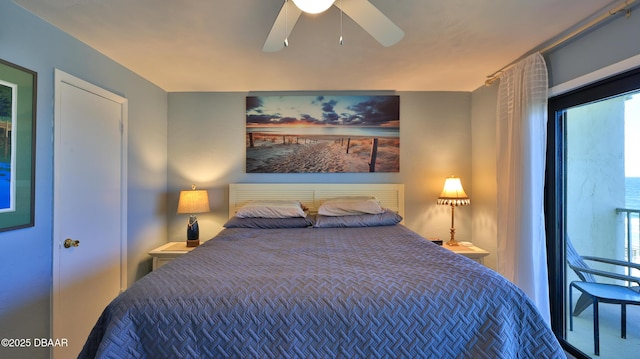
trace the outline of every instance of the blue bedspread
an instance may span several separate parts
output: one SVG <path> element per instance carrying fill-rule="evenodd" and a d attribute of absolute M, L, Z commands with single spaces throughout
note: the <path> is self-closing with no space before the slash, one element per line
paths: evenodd
<path fill-rule="evenodd" d="M 501 276 L 479 264 L 428 242 L 402 225 L 383 227 L 327 229 L 226 229 L 212 240 L 144 277 L 119 296 L 107 307 L 91 333 L 80 357 L 117 358 L 325 358 L 348 357 L 377 358 L 561 358 L 565 356 L 555 337 L 525 294 Z"/>

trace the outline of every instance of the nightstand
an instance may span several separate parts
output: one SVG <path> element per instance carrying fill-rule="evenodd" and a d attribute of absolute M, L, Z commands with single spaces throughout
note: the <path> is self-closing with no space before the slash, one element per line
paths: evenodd
<path fill-rule="evenodd" d="M 485 250 L 475 246 L 462 246 L 464 245 L 451 246 L 447 245 L 445 241 L 442 246 L 442 247 L 471 259 L 481 264 L 484 264 L 484 258 L 490 253 Z"/>
<path fill-rule="evenodd" d="M 155 270 L 176 258 L 189 252 L 197 247 L 186 247 L 186 241 L 182 241 L 180 242 L 170 242 L 159 247 L 149 252 L 153 259 L 152 264 L 152 270 Z"/>

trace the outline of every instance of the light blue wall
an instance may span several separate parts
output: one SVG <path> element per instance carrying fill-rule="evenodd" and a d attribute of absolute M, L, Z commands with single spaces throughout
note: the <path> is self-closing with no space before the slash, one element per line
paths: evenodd
<path fill-rule="evenodd" d="M 472 93 L 471 129 L 472 135 L 472 186 L 474 193 L 471 206 L 472 214 L 472 238 L 475 245 L 490 252 L 490 255 L 485 258 L 484 264 L 493 269 L 497 268 L 497 210 L 496 153 L 496 135 L 497 95 L 498 85 L 481 87 Z"/>
<path fill-rule="evenodd" d="M 424 236 L 445 238 L 449 237 L 450 207 L 435 204 L 447 176 L 454 175 L 460 176 L 469 195 L 473 196 L 471 185 L 471 136 L 470 117 L 471 95 L 467 92 L 397 92 L 400 97 L 400 173 L 288 174 L 245 174 L 245 98 L 248 93 L 169 93 L 169 111 L 168 204 L 169 238 L 176 241 L 184 238 L 187 218 L 175 214 L 179 190 L 189 189 L 192 183 L 203 189 L 209 189 L 213 213 L 199 215 L 201 239 L 209 238 L 221 230 L 228 214 L 227 185 L 234 182 L 369 183 L 404 183 L 406 194 L 406 225 Z M 456 213 L 456 229 L 458 238 L 470 240 L 471 232 L 470 223 L 471 211 L 461 207 Z"/>
<path fill-rule="evenodd" d="M 544 55 L 549 69 L 550 87 L 555 86 L 613 64 L 640 54 L 640 42 L 637 37 L 640 32 L 640 6 L 636 5 L 629 17 L 620 14 L 612 17 L 608 21 L 579 37 L 560 46 Z"/>
<path fill-rule="evenodd" d="M 128 217 L 129 257 L 129 282 L 149 271 L 150 265 L 146 252 L 155 246 L 166 241 L 165 191 L 166 187 L 167 95 L 164 91 L 9 1 L 0 1 L 0 58 L 38 72 L 37 105 L 35 227 L 0 233 L 0 338 L 50 338 L 50 297 L 52 278 L 53 125 L 54 68 L 60 69 L 129 99 Z M 49 358 L 49 349 L 19 349 L 8 352 L 0 346 L 0 358 Z"/>

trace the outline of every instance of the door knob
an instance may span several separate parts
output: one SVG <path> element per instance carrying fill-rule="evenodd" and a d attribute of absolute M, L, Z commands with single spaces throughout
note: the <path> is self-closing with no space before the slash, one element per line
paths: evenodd
<path fill-rule="evenodd" d="M 69 238 L 67 238 L 64 242 L 64 244 L 63 244 L 65 248 L 76 247 L 78 247 L 80 242 L 79 240 L 73 240 Z"/>

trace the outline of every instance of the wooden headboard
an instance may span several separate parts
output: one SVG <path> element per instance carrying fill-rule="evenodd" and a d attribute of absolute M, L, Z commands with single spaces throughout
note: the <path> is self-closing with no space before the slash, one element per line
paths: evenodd
<path fill-rule="evenodd" d="M 374 196 L 380 201 L 382 206 L 395 211 L 404 218 L 404 184 L 275 184 L 271 183 L 265 184 L 254 183 L 250 184 L 229 184 L 229 218 L 233 217 L 238 209 L 251 200 L 298 200 L 308 207 L 311 213 L 316 212 L 321 203 L 326 199 L 343 196 Z"/>

